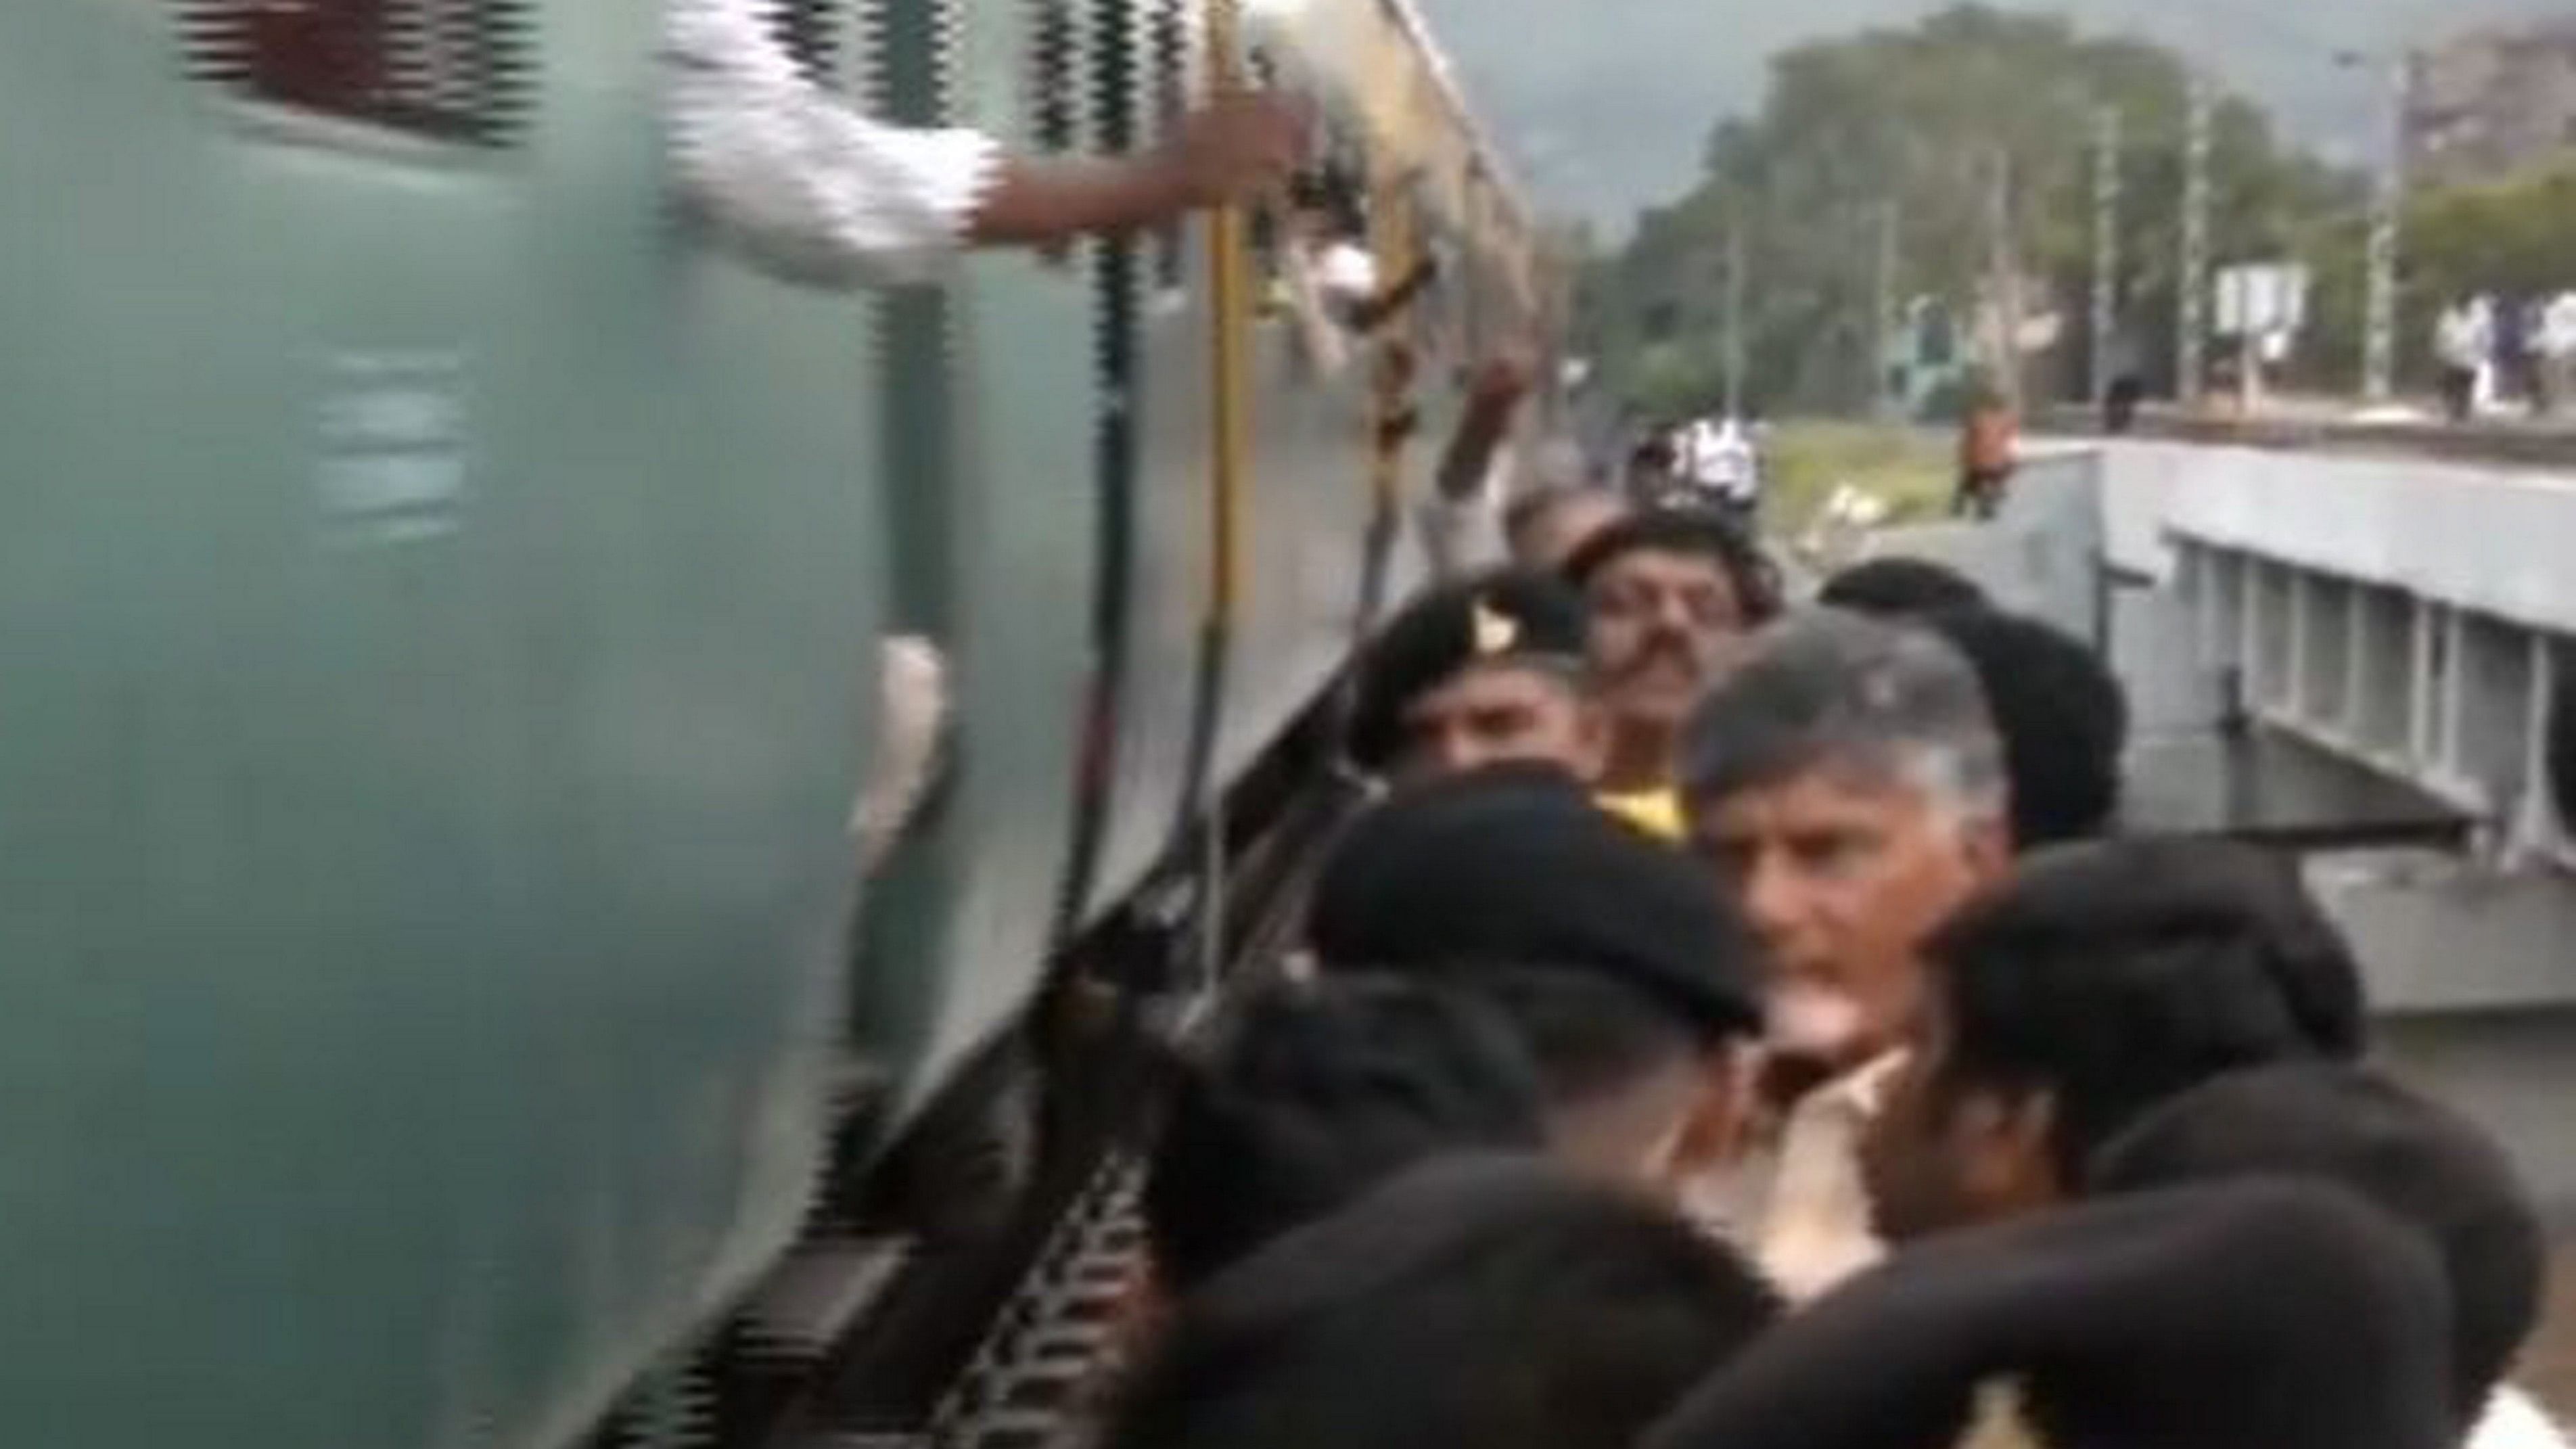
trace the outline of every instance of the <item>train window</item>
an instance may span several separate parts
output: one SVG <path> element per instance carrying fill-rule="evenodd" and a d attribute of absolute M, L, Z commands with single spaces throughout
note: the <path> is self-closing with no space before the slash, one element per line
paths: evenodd
<path fill-rule="evenodd" d="M 1041 154 L 1063 154 L 1076 150 L 1080 144 L 1079 73 L 1082 46 L 1074 0 L 1032 0 L 1029 121 L 1034 149 Z M 1054 244 L 1040 250 L 1039 258 L 1053 266 L 1069 266 L 1074 252 L 1069 245 Z"/>
<path fill-rule="evenodd" d="M 498 147 L 514 141 L 528 114 L 535 19 L 529 0 L 179 0 L 190 75 L 247 98 L 378 126 L 445 142 Z"/>
<path fill-rule="evenodd" d="M 1168 134 L 1187 111 L 1189 33 L 1182 0 L 1149 0 L 1148 39 L 1153 67 L 1151 76 L 1153 121 L 1156 134 Z M 1176 220 L 1164 227 L 1156 239 L 1155 286 L 1166 291 L 1185 285 L 1188 231 L 1185 223 Z"/>
<path fill-rule="evenodd" d="M 1459 272 L 1452 293 L 1453 323 L 1466 358 L 1462 358 L 1462 367 L 1482 350 L 1486 340 L 1483 328 L 1483 293 L 1486 284 L 1484 258 L 1474 243 L 1489 240 L 1489 234 L 1480 230 L 1481 182 L 1479 170 L 1471 164 L 1462 178 L 1460 189 L 1462 245 L 1457 248 Z"/>
<path fill-rule="evenodd" d="M 808 78 L 820 84 L 831 84 L 840 53 L 839 0 L 782 0 L 771 13 L 771 24 L 778 39 L 786 46 Z"/>
<path fill-rule="evenodd" d="M 1091 112 L 1101 150 L 1113 153 L 1129 152 L 1136 146 L 1139 119 L 1144 109 L 1144 77 L 1139 74 L 1139 39 L 1135 32 L 1140 7 L 1136 0 L 1095 0 L 1093 19 L 1095 42 L 1092 55 Z"/>
<path fill-rule="evenodd" d="M 1035 145 L 1042 153 L 1059 154 L 1075 150 L 1079 136 L 1078 66 L 1080 59 L 1080 38 L 1072 0 L 1036 0 L 1032 37 L 1033 58 L 1031 118 Z"/>
<path fill-rule="evenodd" d="M 1275 280 L 1281 273 L 1284 254 L 1284 240 L 1274 208 L 1261 207 L 1251 210 L 1248 220 L 1249 241 L 1256 277 Z M 1279 89 L 1281 69 L 1274 57 L 1265 50 L 1255 47 L 1248 52 L 1245 75 L 1252 89 L 1266 91 Z"/>

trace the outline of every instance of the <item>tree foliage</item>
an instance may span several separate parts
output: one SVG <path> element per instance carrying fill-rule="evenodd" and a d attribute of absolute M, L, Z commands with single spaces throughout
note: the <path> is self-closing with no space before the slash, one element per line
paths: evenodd
<path fill-rule="evenodd" d="M 2420 390 L 2433 382 L 2432 336 L 2437 313 L 2455 301 L 2484 292 L 2508 301 L 2533 298 L 2576 287 L 2576 161 L 2495 183 L 2415 190 L 2408 197 L 2401 229 L 2398 356 L 2402 381 Z M 2302 341 L 2295 380 L 2306 387 L 2342 392 L 2359 387 L 2366 291 L 2367 214 L 2355 209 L 2319 219 L 2296 238 L 2293 247 L 2314 273 L 2310 326 Z"/>
<path fill-rule="evenodd" d="M 1591 268 L 1582 312 L 1609 385 L 1648 411 L 1670 414 L 1705 406 L 1724 386 L 1723 287 L 1730 230 L 1739 233 L 1747 264 L 1747 393 L 1767 409 L 1854 409 L 1875 394 L 1874 310 L 1882 216 L 1891 202 L 1899 218 L 1896 297 L 1937 297 L 1963 315 L 1974 303 L 1991 254 L 1990 179 L 2000 163 L 2009 173 L 2009 232 L 2024 275 L 2045 282 L 2033 308 L 2055 303 L 2074 327 L 2060 353 L 2081 359 L 2093 253 L 2093 117 L 2107 105 L 2124 117 L 2121 307 L 2149 359 L 2171 358 L 2189 72 L 2180 57 L 2149 42 L 2085 36 L 2063 20 L 1965 4 L 1905 29 L 1884 29 L 1792 49 L 1776 59 L 1762 110 L 1718 123 L 1707 142 L 1703 180 L 1682 198 L 1643 215 L 1627 248 Z M 2277 257 L 2314 232 L 2321 219 L 2358 212 L 2361 186 L 2281 145 L 2264 113 L 2241 97 L 2223 96 L 2214 115 L 2212 256 L 2216 262 Z"/>

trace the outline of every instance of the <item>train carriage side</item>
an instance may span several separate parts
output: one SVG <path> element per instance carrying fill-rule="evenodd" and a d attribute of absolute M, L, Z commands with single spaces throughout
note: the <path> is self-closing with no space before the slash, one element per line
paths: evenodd
<path fill-rule="evenodd" d="M 0 1344 L 0 1398 L 14 1432 L 93 1449 L 189 1443 L 395 1448 L 556 1443 L 772 1258 L 801 1217 L 816 1173 L 829 1017 L 853 869 L 844 822 L 864 749 L 881 569 L 867 305 L 773 287 L 682 242 L 666 213 L 652 66 L 657 7 L 570 0 L 398 0 L 338 6 L 31 2 L 0 7 L 0 371 L 0 719 L 0 941 L 14 984 L 0 1040 L 10 1131 L 0 1182 L 0 1272 L 14 1292 Z"/>
<path fill-rule="evenodd" d="M 1248 554 L 1231 642 L 1236 662 L 1227 672 L 1223 722 L 1213 760 L 1219 779 L 1237 776 L 1320 694 L 1349 654 L 1362 626 L 1363 587 L 1379 502 L 1370 489 L 1375 351 L 1367 339 L 1350 335 L 1338 368 L 1325 373 L 1307 353 L 1299 327 L 1271 290 L 1249 327 Z M 1385 44 L 1384 31 L 1369 24 L 1371 5 L 1325 4 L 1306 7 L 1285 23 L 1252 26 L 1247 37 L 1256 70 L 1318 100 L 1342 136 L 1340 161 L 1364 174 L 1403 147 L 1401 138 L 1374 133 L 1354 91 L 1351 47 Z M 1254 263 L 1266 286 L 1287 262 L 1284 238 L 1265 234 Z M 1382 281 L 1402 270 L 1381 262 Z"/>
<path fill-rule="evenodd" d="M 286 1445 L 554 1445 L 708 1326 L 787 1248 L 812 1202 L 852 1021 L 872 1102 L 863 1151 L 936 1099 L 977 1101 L 971 1065 L 1007 1039 L 1059 948 L 1171 862 L 1191 819 L 1314 699 L 1351 644 L 1384 492 L 1372 492 L 1371 369 L 1318 379 L 1293 365 L 1283 326 L 1251 315 L 1243 591 L 1218 609 L 1211 267 L 1198 227 L 1053 256 L 973 259 L 949 287 L 872 301 L 780 287 L 688 241 L 665 210 L 652 57 L 659 8 L 554 0 L 411 0 L 283 9 L 246 0 L 82 7 L 48 2 L 0 15 L 0 188 L 64 204 L 0 214 L 0 501 L 12 667 L 0 680 L 1 943 L 30 986 L 0 1037 L 19 1113 L 0 1263 L 29 1295 L 0 1374 L 0 1404 L 110 1449 L 179 1437 Z M 1009 6 L 798 0 L 790 18 L 816 73 L 912 120 L 974 123 L 1028 150 L 1122 149 L 1150 141 L 1210 79 L 1200 8 L 1181 0 L 1045 0 Z M 1394 276 L 1434 236 L 1455 255 L 1494 244 L 1450 199 L 1475 151 L 1419 33 L 1354 0 L 1337 41 L 1308 47 L 1362 133 Z M 955 665 L 954 778 L 866 916 L 854 1003 L 844 1000 L 851 852 L 841 828 L 866 741 L 876 638 L 889 627 L 934 633 Z M 1422 425 L 1393 482 L 1417 496 L 1454 411 L 1468 328 L 1455 282 L 1394 328 L 1417 346 Z M 159 1393 L 122 1393 L 113 1365 L 152 1364 Z M 89 160 L 39 138 L 96 136 Z"/>
<path fill-rule="evenodd" d="M 1122 528 L 1102 536 L 1119 553 L 1103 580 L 1118 595 L 1099 616 L 1116 651 L 1103 657 L 1115 666 L 1095 728 L 1104 785 L 1097 864 L 1077 886 L 1078 909 L 1089 920 L 1131 894 L 1167 857 L 1205 782 L 1193 756 L 1203 731 L 1202 690 L 1213 565 L 1213 410 L 1211 274 L 1204 224 L 1173 225 L 1131 243 L 1101 300 L 1117 310 L 1102 321 L 1103 354 L 1123 359 L 1126 368 L 1107 397 L 1118 447 L 1102 451 L 1103 487 L 1123 510 Z M 1138 144 L 1151 144 L 1204 92 L 1209 79 L 1200 7 L 1181 0 L 1128 0 L 1110 34 L 1123 35 L 1128 57 L 1118 68 L 1132 91 L 1122 129 Z"/>
<path fill-rule="evenodd" d="M 895 490 L 896 608 L 903 626 L 935 637 L 949 659 L 954 724 L 942 798 L 897 861 L 864 925 L 852 1017 L 867 1066 L 886 1090 L 885 1124 L 900 1124 L 1007 1030 L 1039 981 L 1060 935 L 1082 921 L 1062 910 L 1084 813 L 1126 808 L 1114 795 L 1085 796 L 1079 760 L 1095 709 L 1105 730 L 1126 720 L 1092 696 L 1129 643 L 1112 637 L 1103 584 L 1130 590 L 1134 542 L 1103 531 L 1133 527 L 1135 507 L 1103 429 L 1123 425 L 1111 405 L 1105 344 L 1126 310 L 1110 308 L 1107 249 L 1083 246 L 1048 255 L 994 252 L 965 258 L 940 287 L 893 298 L 884 337 L 888 413 L 906 420 L 885 457 Z M 975 127 L 1024 154 L 1066 156 L 1099 149 L 1130 121 L 1117 84 L 1130 53 L 1125 0 L 1048 0 L 956 8 L 919 1 L 892 5 L 877 68 L 894 85 L 878 100 L 895 119 Z"/>
<path fill-rule="evenodd" d="M 1286 326 L 1245 302 L 1235 317 L 1250 363 L 1243 390 L 1254 443 L 1239 463 L 1241 566 L 1231 604 L 1221 608 L 1214 358 L 1219 322 L 1206 222 L 1049 256 L 974 257 L 937 296 L 901 298 L 890 307 L 888 409 L 908 420 L 887 453 L 905 482 L 896 510 L 898 612 L 949 649 L 959 710 L 953 778 L 942 805 L 899 859 L 864 927 L 854 1019 L 868 1062 L 895 1092 L 883 1128 L 916 1122 L 937 1097 L 962 1109 L 971 1136 L 1025 1142 L 1027 1099 L 990 1086 L 1027 1068 L 1017 1029 L 1062 952 L 1158 877 L 1189 875 L 1191 829 L 1318 693 L 1349 649 L 1366 529 L 1365 453 L 1357 375 L 1323 378 L 1298 365 Z M 926 22 L 895 27 L 882 63 L 891 74 L 939 73 L 942 93 L 888 97 L 898 116 L 978 127 L 1028 151 L 1080 153 L 1149 146 L 1214 79 L 1204 15 L 1179 0 L 1041 0 L 997 7 L 896 6 Z"/>

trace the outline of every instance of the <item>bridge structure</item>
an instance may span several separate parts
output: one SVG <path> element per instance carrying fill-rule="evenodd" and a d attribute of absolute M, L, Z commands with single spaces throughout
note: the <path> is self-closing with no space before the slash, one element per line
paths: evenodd
<path fill-rule="evenodd" d="M 2547 738 L 2560 682 L 2576 680 L 2576 447 L 2434 450 L 2413 437 L 2180 435 L 2038 441 L 1997 523 L 1887 529 L 1864 542 L 1864 553 L 1937 557 L 1981 579 L 2003 602 L 2099 642 L 2128 687 L 2136 720 L 2127 808 L 2131 828 L 2252 838 L 2298 852 L 2320 896 L 2355 940 L 2372 987 L 2381 1054 L 2500 1134 L 2563 1233 L 2576 1235 L 2576 1135 L 2563 1130 L 2564 1103 L 2576 1099 L 2576 837 L 2553 804 Z"/>

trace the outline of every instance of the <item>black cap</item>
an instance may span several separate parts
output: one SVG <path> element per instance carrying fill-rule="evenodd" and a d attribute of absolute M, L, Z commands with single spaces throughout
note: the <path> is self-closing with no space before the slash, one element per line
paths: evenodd
<path fill-rule="evenodd" d="M 1790 1443 L 1805 1449 L 1921 1449 L 1954 1443 L 1982 1384 L 2015 1380 L 2038 1442 L 2121 1449 L 2448 1449 L 2457 1442 L 2446 1386 L 2447 1294 L 2439 1267 L 2418 1237 L 2339 1187 L 2271 1178 L 2099 1201 L 1915 1247 L 1780 1324 L 1704 1382 L 1642 1444 L 1645 1449 L 1732 1449 Z"/>
<path fill-rule="evenodd" d="M 1579 670 L 1586 648 L 1586 614 L 1580 595 L 1548 574 L 1507 569 L 1435 589 L 1400 612 L 1372 644 L 1361 665 L 1350 749 L 1355 762 L 1375 770 L 1390 763 L 1403 746 L 1403 714 L 1418 697 L 1452 680 L 1470 666 L 1505 661 L 1547 661 Z"/>
<path fill-rule="evenodd" d="M 1510 965 L 1587 971 L 1628 984 L 1665 1003 L 1710 1037 L 1755 1033 L 1762 1020 L 1758 948 L 1704 870 L 1688 856 L 1601 811 L 1581 785 L 1553 766 L 1512 764 L 1436 781 L 1397 795 L 1357 821 L 1327 859 L 1310 905 L 1311 943 L 1327 969 L 1436 970 Z"/>
<path fill-rule="evenodd" d="M 2285 1173 L 2337 1183 L 2423 1233 L 2444 1264 L 2453 1291 L 2454 1403 L 2465 1424 L 2484 1404 L 2537 1322 L 2548 1251 L 2545 1234 L 2513 1166 L 2494 1142 L 2467 1120 L 2373 1072 L 2340 1064 L 2298 1063 L 2231 1074 L 2169 1101 L 2104 1148 L 2089 1166 L 2087 1190 L 2096 1194 L 2135 1192 L 2190 1182 Z"/>

